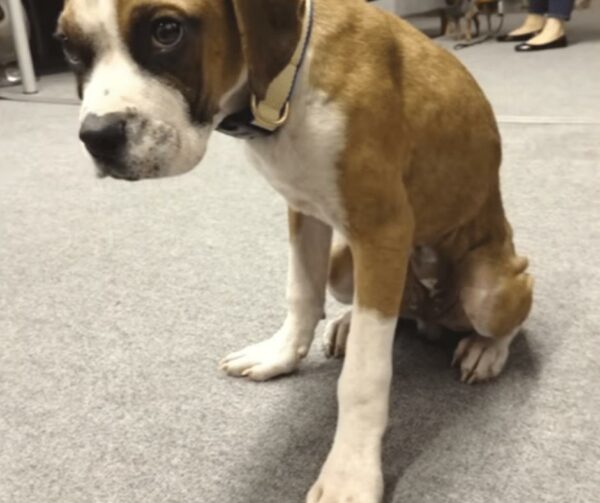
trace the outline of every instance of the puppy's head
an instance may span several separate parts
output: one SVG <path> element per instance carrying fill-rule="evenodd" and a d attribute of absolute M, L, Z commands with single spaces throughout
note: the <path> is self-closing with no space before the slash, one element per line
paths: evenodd
<path fill-rule="evenodd" d="M 79 95 L 82 100 L 80 119 L 80 138 L 93 159 L 100 175 L 132 180 L 180 174 L 190 170 L 202 160 L 210 134 L 231 103 L 231 98 L 235 91 L 252 91 L 260 97 L 268 84 L 287 63 L 299 38 L 302 0 L 169 0 L 66 0 L 56 33 L 63 45 L 65 55 L 77 78 Z"/>

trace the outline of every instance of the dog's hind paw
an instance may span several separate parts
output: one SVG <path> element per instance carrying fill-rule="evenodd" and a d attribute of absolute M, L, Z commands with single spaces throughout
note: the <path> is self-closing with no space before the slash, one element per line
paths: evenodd
<path fill-rule="evenodd" d="M 460 365 L 461 373 L 461 381 L 470 384 L 487 380 L 498 376 L 505 366 L 509 352 L 509 347 L 514 335 L 508 336 L 501 339 L 486 337 L 476 334 L 463 338 L 459 343 L 455 351 L 452 365 Z"/>
<path fill-rule="evenodd" d="M 329 358 L 335 357 L 340 358 L 344 356 L 345 352 L 346 343 L 350 328 L 352 311 L 349 310 L 339 315 L 328 323 L 325 329 L 323 337 L 323 347 L 326 357 Z"/>

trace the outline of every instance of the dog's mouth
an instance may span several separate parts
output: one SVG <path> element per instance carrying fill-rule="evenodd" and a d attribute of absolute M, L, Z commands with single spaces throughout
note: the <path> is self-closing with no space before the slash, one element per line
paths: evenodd
<path fill-rule="evenodd" d="M 137 181 L 141 180 L 141 176 L 134 174 L 127 174 L 121 173 L 117 171 L 106 170 L 102 171 L 98 170 L 98 177 L 103 178 L 110 177 L 114 179 L 129 181 Z"/>
<path fill-rule="evenodd" d="M 137 181 L 143 178 L 141 174 L 134 172 L 125 165 L 121 163 L 117 163 L 113 160 L 94 158 L 94 162 L 96 167 L 96 174 L 98 178 L 105 178 L 109 177 L 115 179 L 129 181 Z"/>

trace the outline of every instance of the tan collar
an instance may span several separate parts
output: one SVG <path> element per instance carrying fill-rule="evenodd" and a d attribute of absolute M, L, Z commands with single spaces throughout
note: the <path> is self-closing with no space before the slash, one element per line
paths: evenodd
<path fill-rule="evenodd" d="M 251 109 L 254 117 L 253 124 L 268 131 L 274 132 L 284 124 L 288 118 L 290 105 L 289 103 L 300 66 L 303 61 L 309 43 L 312 30 L 313 14 L 312 0 L 306 0 L 305 13 L 301 37 L 289 63 L 269 85 L 264 99 L 258 103 L 255 95 L 251 96 Z"/>
<path fill-rule="evenodd" d="M 291 98 L 300 67 L 303 62 L 311 37 L 313 21 L 313 0 L 306 0 L 305 16 L 300 39 L 289 63 L 275 78 L 268 87 L 264 99 L 258 103 L 256 96 L 251 95 L 250 106 L 225 117 L 217 127 L 218 131 L 237 138 L 250 139 L 261 136 L 268 136 L 272 134 L 285 124 L 289 116 Z"/>

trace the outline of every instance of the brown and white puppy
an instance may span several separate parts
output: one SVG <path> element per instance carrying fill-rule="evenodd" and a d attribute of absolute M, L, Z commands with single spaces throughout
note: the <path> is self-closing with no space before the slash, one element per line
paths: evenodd
<path fill-rule="evenodd" d="M 339 384 L 339 422 L 333 445 L 320 475 L 307 497 L 307 503 L 376 503 L 382 498 L 381 441 L 387 422 L 393 338 L 399 314 L 416 318 L 424 328 L 444 327 L 473 331 L 458 347 L 454 358 L 461 366 L 463 380 L 480 381 L 496 376 L 505 364 L 510 343 L 530 311 L 533 281 L 525 272 L 528 262 L 515 254 L 511 229 L 503 211 L 498 173 L 501 160 L 500 139 L 491 107 L 474 80 L 457 60 L 400 19 L 367 5 L 363 0 L 315 0 L 312 32 L 291 99 L 288 121 L 274 134 L 245 141 L 257 168 L 289 204 L 290 247 L 287 320 L 274 336 L 226 357 L 220 366 L 230 375 L 262 380 L 294 371 L 308 351 L 323 310 L 328 277 L 332 293 L 342 302 L 353 303 L 351 312 L 332 322 L 325 334 L 328 354 L 346 354 Z M 189 170 L 202 160 L 210 133 L 223 118 L 247 106 L 251 95 L 262 101 L 273 79 L 285 68 L 300 42 L 307 17 L 305 0 L 67 0 L 58 31 L 78 79 L 81 96 L 81 135 L 101 174 L 130 180 L 179 174 Z M 344 239 L 330 254 L 333 229 Z"/>

